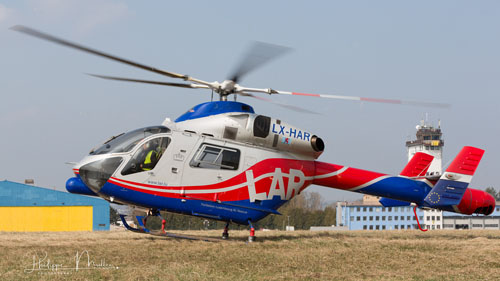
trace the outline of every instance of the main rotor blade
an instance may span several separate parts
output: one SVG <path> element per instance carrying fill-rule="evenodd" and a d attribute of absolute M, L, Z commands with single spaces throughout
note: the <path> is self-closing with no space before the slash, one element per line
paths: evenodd
<path fill-rule="evenodd" d="M 272 100 L 267 98 L 256 96 L 252 94 L 248 93 L 238 93 L 239 95 L 244 96 L 250 97 L 263 101 L 271 103 L 284 108 L 298 112 L 312 114 L 319 115 L 320 113 L 312 111 L 309 110 L 301 107 L 291 105 L 278 102 Z"/>
<path fill-rule="evenodd" d="M 291 50 L 290 48 L 282 46 L 261 42 L 256 41 L 252 45 L 248 50 L 246 54 L 235 69 L 230 76 L 229 80 L 233 81 L 236 83 L 241 80 L 242 76 L 243 76 L 257 68 L 274 59 L 282 55 Z"/>
<path fill-rule="evenodd" d="M 338 99 L 359 101 L 364 102 L 370 102 L 383 103 L 396 104 L 417 106 L 428 107 L 444 108 L 448 108 L 451 106 L 450 104 L 429 102 L 413 101 L 402 100 L 390 99 L 379 98 L 361 97 L 348 96 L 336 95 L 316 94 L 304 93 L 290 92 L 280 91 L 276 91 L 281 94 L 316 97 L 325 98 Z"/>
<path fill-rule="evenodd" d="M 277 94 L 290 95 L 303 96 L 325 98 L 336 99 L 357 101 L 366 102 L 372 102 L 394 104 L 407 105 L 427 107 L 446 108 L 452 107 L 450 104 L 429 102 L 413 101 L 402 100 L 390 99 L 379 98 L 359 97 L 352 96 L 334 95 L 320 94 L 304 93 L 281 91 L 270 89 L 248 88 L 243 87 L 239 87 L 238 90 L 240 92 L 255 92 L 271 94 Z"/>
<path fill-rule="evenodd" d="M 175 83 L 169 82 L 155 81 L 138 79 L 128 78 L 109 76 L 86 73 L 89 75 L 95 77 L 104 79 L 120 81 L 133 82 L 151 84 L 167 86 L 181 87 L 186 88 L 200 88 L 209 89 L 209 87 L 205 85 L 194 84 L 182 83 Z"/>
<path fill-rule="evenodd" d="M 74 43 L 56 37 L 33 29 L 25 26 L 17 25 L 10 28 L 12 30 L 20 32 L 49 41 L 72 48 L 106 58 L 126 64 L 159 74 L 174 78 L 178 78 L 186 80 L 189 78 L 187 75 L 183 75 L 176 73 L 162 70 L 149 66 L 138 63 L 125 59 L 90 48 Z"/>

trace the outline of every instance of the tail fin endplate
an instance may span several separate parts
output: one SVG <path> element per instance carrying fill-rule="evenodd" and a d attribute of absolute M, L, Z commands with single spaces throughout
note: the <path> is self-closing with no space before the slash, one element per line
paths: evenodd
<path fill-rule="evenodd" d="M 422 152 L 417 152 L 411 159 L 402 171 L 401 170 L 400 176 L 411 177 L 425 176 L 427 171 L 430 166 L 431 163 L 434 158 L 433 156 Z"/>
<path fill-rule="evenodd" d="M 424 200 L 424 201 L 428 207 L 435 208 L 447 206 L 454 206 L 459 204 L 477 168 L 484 153 L 484 150 L 478 148 L 465 146 L 460 152 L 440 178 L 439 180 L 433 188 L 427 195 Z"/>

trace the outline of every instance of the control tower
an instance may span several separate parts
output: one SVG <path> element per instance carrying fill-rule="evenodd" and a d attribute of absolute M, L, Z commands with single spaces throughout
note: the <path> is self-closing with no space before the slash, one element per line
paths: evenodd
<path fill-rule="evenodd" d="M 444 142 L 441 138 L 442 134 L 440 126 L 440 120 L 437 128 L 425 123 L 423 119 L 420 125 L 415 126 L 417 130 L 416 135 L 416 140 L 410 140 L 406 142 L 406 146 L 408 151 L 408 162 L 416 152 L 423 152 L 435 156 L 427 172 L 427 176 L 436 176 L 442 174 L 442 154 L 443 150 Z"/>

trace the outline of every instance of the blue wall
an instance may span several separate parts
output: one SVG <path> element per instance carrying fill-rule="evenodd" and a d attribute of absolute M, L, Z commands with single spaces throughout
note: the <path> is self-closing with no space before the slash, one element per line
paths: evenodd
<path fill-rule="evenodd" d="M 109 203 L 103 199 L 57 191 L 18 183 L 7 181 L 0 181 L 0 206 L 93 206 L 93 230 L 98 231 L 109 230 Z"/>
<path fill-rule="evenodd" d="M 368 206 L 364 205 L 356 206 L 348 205 L 346 206 L 342 206 L 342 223 L 350 230 L 383 230 L 406 229 L 414 229 L 418 228 L 413 210 L 413 206 L 399 207 Z M 419 221 L 422 226 L 423 223 L 423 211 L 417 208 L 417 214 L 419 217 Z"/>

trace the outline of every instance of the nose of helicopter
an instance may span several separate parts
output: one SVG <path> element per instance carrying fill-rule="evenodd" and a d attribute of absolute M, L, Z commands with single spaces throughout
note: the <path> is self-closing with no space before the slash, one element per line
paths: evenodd
<path fill-rule="evenodd" d="M 80 177 L 83 182 L 89 189 L 95 193 L 99 193 L 101 189 L 122 162 L 122 157 L 111 157 L 89 163 L 79 168 L 79 173 Z"/>

